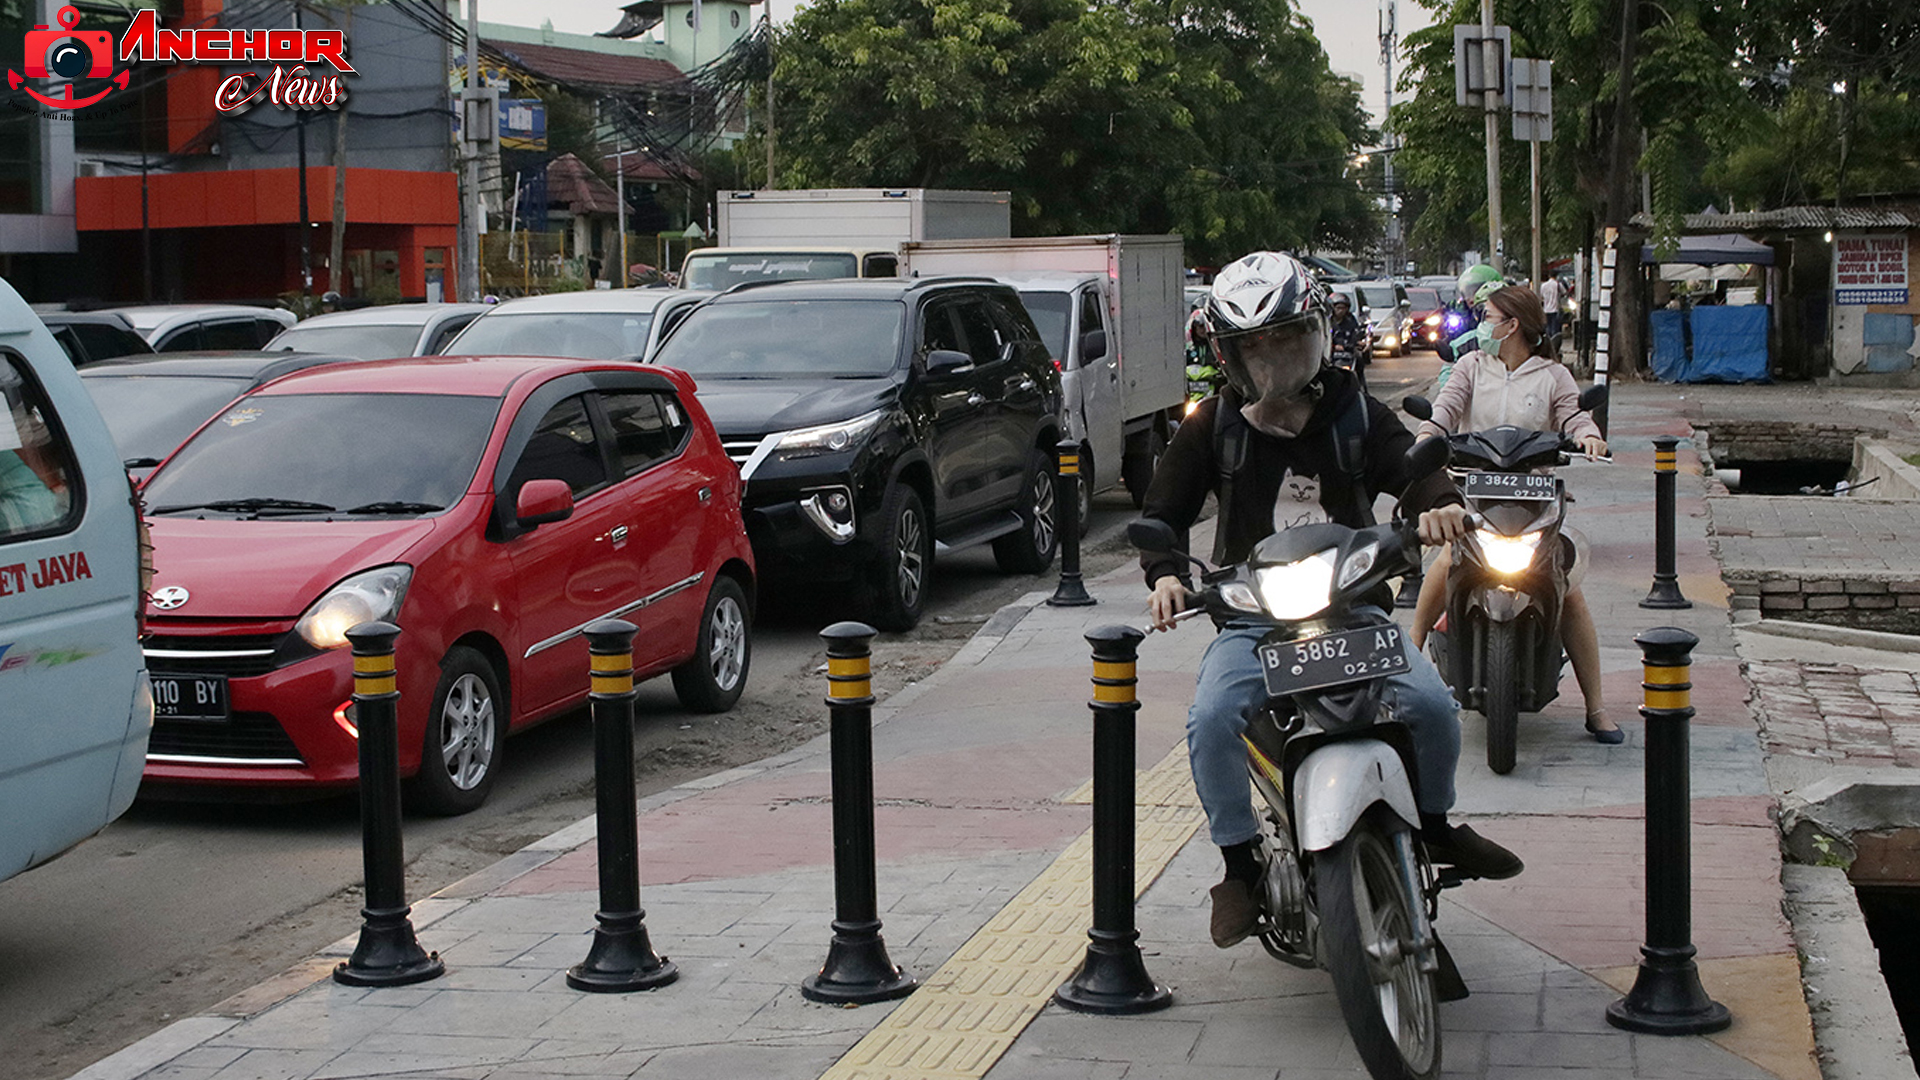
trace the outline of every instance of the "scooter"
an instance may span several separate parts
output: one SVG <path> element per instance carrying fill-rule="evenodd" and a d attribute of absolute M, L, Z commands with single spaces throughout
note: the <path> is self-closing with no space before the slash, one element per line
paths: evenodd
<path fill-rule="evenodd" d="M 1245 733 L 1248 767 L 1271 829 L 1257 850 L 1264 867 L 1256 933 L 1271 956 L 1299 967 L 1324 967 L 1332 977 L 1347 1029 L 1375 1080 L 1430 1080 L 1442 1068 L 1438 1002 L 1467 996 L 1467 989 L 1433 928 L 1439 890 L 1464 880 L 1452 869 L 1435 872 L 1420 841 L 1412 778 L 1416 773 L 1411 732 L 1392 714 L 1383 680 L 1409 668 L 1402 629 L 1383 615 L 1362 609 L 1366 596 L 1419 563 L 1420 545 L 1412 521 L 1354 529 L 1331 522 L 1297 526 L 1264 539 L 1243 564 L 1215 569 L 1175 547 L 1175 534 L 1163 521 L 1143 520 L 1129 525 L 1130 542 L 1144 551 L 1176 555 L 1201 568 L 1200 589 L 1180 619 L 1196 615 L 1272 627 L 1257 647 L 1269 697 Z M 1428 439 L 1409 453 L 1415 476 L 1445 467 L 1447 444 Z"/>
<path fill-rule="evenodd" d="M 1567 498 L 1563 479 L 1542 470 L 1566 464 L 1577 448 L 1561 433 L 1506 426 L 1455 435 L 1447 440 L 1466 505 L 1482 522 L 1481 527 L 1454 545 L 1443 616 L 1427 639 L 1428 652 L 1461 706 L 1481 712 L 1487 721 L 1487 763 L 1494 772 L 1505 775 L 1515 767 L 1519 713 L 1539 711 L 1555 699 L 1567 659 L 1561 640 L 1561 619 L 1579 546 L 1565 524 Z M 1408 413 L 1422 420 L 1431 419 L 1431 404 L 1412 396 L 1402 404 Z M 1604 385 L 1582 394 L 1581 408 L 1590 410 L 1606 400 Z"/>

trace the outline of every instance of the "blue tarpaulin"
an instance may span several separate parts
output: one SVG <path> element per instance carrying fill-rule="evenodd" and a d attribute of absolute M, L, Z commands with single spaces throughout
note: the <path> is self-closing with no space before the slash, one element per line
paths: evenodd
<path fill-rule="evenodd" d="M 1765 381 L 1769 380 L 1768 334 L 1769 308 L 1763 305 L 1723 306 L 1696 306 L 1691 312 L 1692 349 L 1685 382 L 1734 382 Z"/>
<path fill-rule="evenodd" d="M 1687 364 L 1685 322 L 1685 312 L 1677 310 L 1655 310 L 1649 314 L 1650 334 L 1650 358 L 1652 369 L 1657 379 L 1664 382 L 1682 382 L 1684 378 Z"/>
<path fill-rule="evenodd" d="M 1660 381 L 1689 383 L 1769 381 L 1768 329 L 1770 309 L 1765 305 L 1699 305 L 1686 310 L 1659 310 L 1649 313 L 1652 369 Z"/>

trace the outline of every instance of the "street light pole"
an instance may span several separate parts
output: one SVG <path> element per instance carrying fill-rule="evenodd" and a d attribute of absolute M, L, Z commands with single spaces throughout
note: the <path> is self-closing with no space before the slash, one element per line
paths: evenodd
<path fill-rule="evenodd" d="M 1501 67 L 1502 49 L 1494 34 L 1494 0 L 1481 0 L 1481 28 L 1485 78 L 1488 87 L 1483 93 L 1488 196 L 1489 246 L 1488 260 L 1495 270 L 1504 273 L 1504 256 L 1498 119 L 1501 95 L 1504 90 L 1504 72 Z"/>

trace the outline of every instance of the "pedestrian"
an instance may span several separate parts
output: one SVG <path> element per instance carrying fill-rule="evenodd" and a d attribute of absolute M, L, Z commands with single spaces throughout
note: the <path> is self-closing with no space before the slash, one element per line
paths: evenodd
<path fill-rule="evenodd" d="M 1419 426 L 1419 439 L 1509 425 L 1525 429 L 1559 431 L 1578 442 L 1584 452 L 1598 457 L 1607 454 L 1607 445 L 1591 415 L 1580 408 L 1578 388 L 1570 372 L 1551 356 L 1544 315 L 1537 296 L 1522 286 L 1501 287 L 1488 298 L 1485 317 L 1478 329 L 1480 347 L 1457 360 L 1453 377 L 1432 402 L 1432 418 Z M 1576 583 L 1566 593 L 1561 622 L 1562 640 L 1585 700 L 1586 730 L 1598 743 L 1620 744 L 1625 733 L 1607 716 L 1603 701 L 1597 634 L 1584 594 Z M 1415 648 L 1422 648 L 1445 600 L 1445 584 L 1451 561 L 1450 548 L 1444 548 L 1425 574 L 1410 631 Z"/>
<path fill-rule="evenodd" d="M 1257 542 L 1283 528 L 1328 519 L 1351 527 L 1369 524 L 1376 493 L 1398 494 L 1426 544 L 1449 542 L 1466 534 L 1464 500 L 1444 470 L 1420 478 L 1406 475 L 1406 452 L 1415 440 L 1390 410 L 1364 393 L 1354 375 L 1329 364 L 1328 298 L 1303 265 L 1290 255 L 1258 251 L 1219 271 L 1206 302 L 1210 345 L 1229 386 L 1199 404 L 1177 431 L 1156 469 L 1141 512 L 1172 527 L 1182 549 L 1211 491 L 1219 502 L 1214 563 L 1244 562 Z M 1187 726 L 1191 770 L 1213 841 L 1222 851 L 1225 879 L 1211 891 L 1211 935 L 1217 947 L 1231 947 L 1251 934 L 1257 917 L 1259 823 L 1253 811 L 1242 733 L 1267 696 L 1255 649 L 1267 626 L 1223 624 L 1202 659 Z M 1504 879 L 1522 871 L 1521 859 L 1467 827 L 1447 823 L 1461 743 L 1457 706 L 1437 671 L 1424 655 L 1408 650 L 1409 672 L 1388 679 L 1398 718 L 1411 728 L 1417 769 L 1420 834 L 1433 863 L 1455 865 L 1470 876 Z M 1142 557 L 1154 628 L 1167 631 L 1190 597 L 1187 564 L 1169 555 L 1149 553 Z M 1382 617 L 1393 606 L 1390 594 L 1376 601 Z"/>
<path fill-rule="evenodd" d="M 1540 284 L 1538 297 L 1545 314 L 1546 333 L 1551 346 L 1551 354 L 1557 357 L 1563 319 L 1563 307 L 1566 296 L 1565 286 L 1557 276 L 1548 274 Z"/>

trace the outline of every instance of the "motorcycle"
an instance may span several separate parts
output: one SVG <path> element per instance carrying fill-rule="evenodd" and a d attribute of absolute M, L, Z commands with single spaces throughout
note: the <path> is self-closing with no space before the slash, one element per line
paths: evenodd
<path fill-rule="evenodd" d="M 1421 843 L 1411 777 L 1417 775 L 1411 731 L 1390 711 L 1383 680 L 1408 669 L 1402 629 L 1384 616 L 1357 608 L 1387 581 L 1419 565 L 1420 544 L 1411 521 L 1357 529 L 1327 522 L 1297 526 L 1261 540 L 1244 564 L 1215 569 L 1175 547 L 1174 531 L 1162 521 L 1142 520 L 1129 525 L 1130 542 L 1144 551 L 1174 555 L 1201 568 L 1200 589 L 1178 619 L 1199 615 L 1272 627 L 1257 646 L 1269 698 L 1245 730 L 1247 765 L 1270 827 L 1256 851 L 1263 867 L 1255 932 L 1271 956 L 1299 967 L 1321 966 L 1331 975 L 1346 1026 L 1375 1080 L 1430 1080 L 1442 1068 L 1438 1003 L 1467 996 L 1466 988 L 1434 929 L 1439 890 L 1465 880 L 1451 867 L 1435 872 Z M 1429 439 L 1410 452 L 1409 465 L 1425 476 L 1445 465 L 1447 444 Z"/>
<path fill-rule="evenodd" d="M 1561 433 L 1504 426 L 1449 436 L 1447 442 L 1466 505 L 1483 524 L 1455 546 L 1447 578 L 1444 614 L 1428 637 L 1428 652 L 1461 706 L 1481 712 L 1487 721 L 1487 763 L 1496 774 L 1507 774 L 1515 767 L 1519 713 L 1539 711 L 1555 699 L 1567 659 L 1561 640 L 1561 620 L 1579 545 L 1565 523 L 1567 498 L 1563 479 L 1541 470 L 1566 464 L 1577 447 Z M 1423 421 L 1431 418 L 1431 405 L 1422 397 L 1409 397 L 1404 410 Z M 1590 411 L 1606 399 L 1604 385 L 1583 393 L 1580 406 Z"/>

